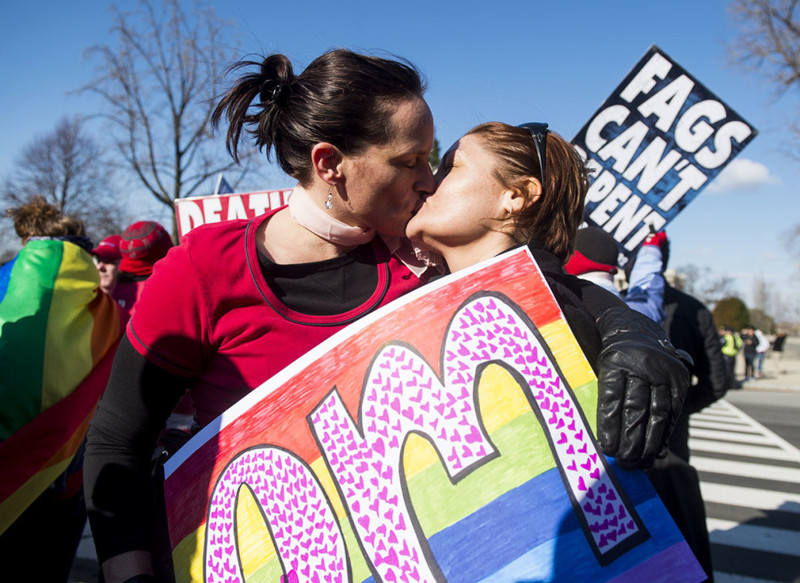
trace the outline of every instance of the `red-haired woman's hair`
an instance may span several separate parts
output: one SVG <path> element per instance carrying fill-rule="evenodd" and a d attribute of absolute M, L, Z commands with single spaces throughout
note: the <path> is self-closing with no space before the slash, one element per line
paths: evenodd
<path fill-rule="evenodd" d="M 582 158 L 572 145 L 557 134 L 549 132 L 546 139 L 545 183 L 540 197 L 513 217 L 514 223 L 513 236 L 517 241 L 526 243 L 534 240 L 565 262 L 574 249 L 577 229 L 583 220 L 584 201 L 589 185 L 588 179 L 589 173 Z M 485 148 L 494 154 L 497 160 L 494 176 L 500 183 L 530 199 L 534 195 L 530 191 L 530 177 L 536 178 L 541 183 L 541 173 L 537 154 L 532 137 L 527 129 L 498 122 L 489 122 L 472 128 L 466 135 L 475 135 L 481 139 Z"/>

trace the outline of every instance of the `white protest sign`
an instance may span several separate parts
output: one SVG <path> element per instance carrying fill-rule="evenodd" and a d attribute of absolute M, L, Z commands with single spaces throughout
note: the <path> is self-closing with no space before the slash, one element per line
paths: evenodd
<path fill-rule="evenodd" d="M 283 189 L 231 194 L 202 196 L 177 199 L 175 203 L 179 238 L 198 226 L 203 224 L 220 222 L 230 220 L 251 218 L 263 214 L 272 209 L 279 208 L 287 203 L 292 189 Z"/>

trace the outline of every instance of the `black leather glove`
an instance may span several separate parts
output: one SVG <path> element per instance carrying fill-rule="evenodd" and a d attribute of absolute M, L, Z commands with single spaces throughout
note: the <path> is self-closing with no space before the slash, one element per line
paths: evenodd
<path fill-rule="evenodd" d="M 596 323 L 603 342 L 598 361 L 598 403 L 597 418 L 598 440 L 603 451 L 616 459 L 620 466 L 627 468 L 650 468 L 657 458 L 666 457 L 669 438 L 679 416 L 690 385 L 690 374 L 684 363 L 692 364 L 690 355 L 674 348 L 662 328 L 645 316 L 627 307 L 615 307 L 604 312 Z"/>

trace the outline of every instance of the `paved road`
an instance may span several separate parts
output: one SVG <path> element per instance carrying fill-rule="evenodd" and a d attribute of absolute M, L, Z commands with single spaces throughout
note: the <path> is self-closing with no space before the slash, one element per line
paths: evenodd
<path fill-rule="evenodd" d="M 692 417 L 690 446 L 692 450 L 692 463 L 699 472 L 712 548 L 715 580 L 722 583 L 788 582 L 800 581 L 800 449 L 746 414 L 724 399 Z"/>
<path fill-rule="evenodd" d="M 800 387 L 797 391 L 787 390 L 777 390 L 763 389 L 755 390 L 751 388 L 741 391 L 729 391 L 725 399 L 798 448 L 800 448 Z"/>

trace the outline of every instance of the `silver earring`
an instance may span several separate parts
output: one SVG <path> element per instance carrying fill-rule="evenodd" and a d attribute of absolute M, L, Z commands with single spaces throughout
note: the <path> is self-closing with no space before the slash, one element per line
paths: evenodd
<path fill-rule="evenodd" d="M 329 190 L 327 195 L 327 199 L 324 204 L 325 209 L 329 210 L 332 208 L 333 204 L 332 199 L 333 199 L 333 195 L 332 194 L 334 186 L 330 184 Z"/>

